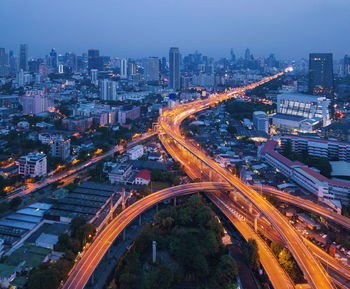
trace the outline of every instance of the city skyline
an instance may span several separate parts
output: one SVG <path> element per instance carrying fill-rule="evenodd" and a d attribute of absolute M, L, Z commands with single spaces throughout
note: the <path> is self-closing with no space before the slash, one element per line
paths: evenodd
<path fill-rule="evenodd" d="M 40 0 L 29 3 L 20 0 L 12 1 L 4 0 L 1 5 L 5 8 L 0 10 L 2 46 L 17 52 L 20 43 L 29 43 L 29 56 L 35 57 L 47 54 L 53 46 L 59 51 L 72 51 L 79 54 L 90 48 L 99 48 L 102 55 L 129 57 L 166 56 L 169 47 L 179 47 L 184 55 L 199 48 L 203 54 L 215 57 L 228 57 L 230 48 L 234 49 L 236 55 L 241 56 L 247 47 L 251 49 L 254 55 L 266 56 L 273 52 L 281 59 L 300 58 L 307 58 L 309 52 L 332 52 L 336 60 L 349 53 L 350 41 L 345 37 L 347 30 L 346 19 L 350 12 L 350 4 L 344 0 L 331 1 L 327 0 L 319 1 L 314 0 L 304 3 L 300 0 L 281 4 L 271 0 L 260 3 L 256 0 L 252 0 L 247 3 L 240 1 L 235 3 L 225 0 L 220 4 L 194 1 L 189 4 L 182 1 L 173 2 L 154 0 L 144 3 L 137 1 L 122 3 L 107 1 L 103 3 L 75 1 L 70 3 L 63 1 L 53 9 L 47 5 L 53 5 Z M 34 9 L 37 13 L 27 14 L 28 9 Z M 13 17 L 12 11 L 16 11 L 16 18 Z M 147 15 L 153 15 L 150 19 Z"/>

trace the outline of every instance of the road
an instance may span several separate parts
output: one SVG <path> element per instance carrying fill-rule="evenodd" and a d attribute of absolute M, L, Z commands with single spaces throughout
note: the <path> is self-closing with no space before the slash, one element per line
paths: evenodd
<path fill-rule="evenodd" d="M 282 201 L 293 205 L 308 211 L 312 212 L 332 221 L 350 231 L 350 219 L 344 216 L 338 214 L 333 211 L 311 201 L 298 197 L 289 194 L 271 187 L 263 186 L 261 189 L 261 186 L 251 186 L 258 191 L 262 190 L 265 193 L 267 193 L 277 198 Z"/>
<path fill-rule="evenodd" d="M 106 227 L 96 238 L 86 250 L 84 254 L 73 270 L 62 288 L 65 289 L 83 289 L 100 261 L 114 241 L 125 228 L 129 224 L 138 216 L 151 207 L 160 202 L 167 199 L 194 193 L 201 191 L 206 192 L 214 192 L 220 190 L 220 185 L 213 183 L 192 183 L 190 184 L 182 185 L 165 189 L 152 194 L 134 203 L 123 211 L 110 223 Z"/>
<path fill-rule="evenodd" d="M 212 105 L 223 100 L 234 97 L 247 89 L 252 89 L 257 86 L 269 81 L 283 74 L 283 73 L 267 78 L 257 83 L 241 88 L 236 89 L 220 95 L 213 95 L 206 99 L 201 99 L 188 103 L 177 106 L 170 110 L 165 110 L 159 118 L 160 131 L 165 132 L 167 138 L 171 138 L 175 142 L 191 155 L 193 159 L 192 163 L 198 163 L 202 172 L 203 167 L 209 168 L 217 178 L 226 181 L 235 188 L 243 196 L 249 200 L 252 204 L 272 225 L 281 237 L 297 262 L 309 284 L 313 288 L 334 288 L 327 273 L 307 247 L 299 235 L 284 217 L 280 214 L 278 210 L 255 191 L 235 176 L 222 167 L 198 148 L 200 146 L 195 146 L 182 135 L 180 129 L 181 122 L 186 118 L 195 113 L 205 109 Z"/>
<path fill-rule="evenodd" d="M 295 288 L 293 282 L 282 268 L 268 246 L 248 224 L 242 219 L 237 215 L 237 211 L 231 205 L 226 203 L 216 194 L 208 193 L 207 195 L 210 199 L 230 221 L 238 230 L 246 240 L 251 239 L 256 240 L 258 246 L 260 261 L 266 272 L 274 288 Z"/>
<path fill-rule="evenodd" d="M 102 159 L 112 155 L 117 152 L 123 153 L 126 150 L 121 146 L 114 146 L 111 150 L 103 154 L 98 155 L 83 163 L 79 164 L 75 166 L 69 170 L 64 172 L 58 173 L 50 177 L 47 177 L 44 181 L 40 183 L 36 183 L 28 184 L 28 188 L 24 190 L 12 195 L 7 198 L 11 199 L 17 197 L 21 197 L 41 189 L 57 181 L 62 181 L 67 178 L 72 178 L 78 175 L 80 171 L 85 169 L 96 163 Z M 127 144 L 127 149 L 137 144 L 142 141 L 155 135 L 155 132 L 146 133 L 136 140 L 132 141 Z"/>

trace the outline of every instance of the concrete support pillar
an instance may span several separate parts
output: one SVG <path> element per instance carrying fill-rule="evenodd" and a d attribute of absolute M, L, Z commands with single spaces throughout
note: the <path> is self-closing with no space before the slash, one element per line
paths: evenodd
<path fill-rule="evenodd" d="M 93 270 L 91 277 L 91 283 L 94 284 L 95 282 L 95 273 Z"/>
<path fill-rule="evenodd" d="M 123 241 L 127 240 L 126 239 L 126 229 L 124 229 L 123 232 Z"/>
<path fill-rule="evenodd" d="M 253 207 L 251 203 L 249 203 L 249 212 L 251 215 L 253 211 Z"/>
<path fill-rule="evenodd" d="M 238 199 L 237 192 L 235 189 L 233 192 L 233 198 L 234 202 L 237 202 Z"/>
<path fill-rule="evenodd" d="M 156 246 L 157 242 L 155 241 L 153 241 L 152 244 L 152 262 L 155 263 L 156 263 Z"/>
<path fill-rule="evenodd" d="M 174 204 L 174 207 L 176 207 L 176 198 L 175 196 L 173 200 Z"/>
<path fill-rule="evenodd" d="M 254 229 L 257 234 L 258 231 L 258 221 L 259 215 L 256 215 L 254 218 Z"/>
<path fill-rule="evenodd" d="M 122 210 L 126 209 L 125 208 L 125 189 L 123 186 L 122 191 Z"/>
<path fill-rule="evenodd" d="M 142 214 L 140 214 L 139 217 L 139 226 L 143 225 L 142 224 Z"/>
<path fill-rule="evenodd" d="M 213 180 L 212 179 L 212 172 L 210 168 L 209 170 L 209 181 Z"/>

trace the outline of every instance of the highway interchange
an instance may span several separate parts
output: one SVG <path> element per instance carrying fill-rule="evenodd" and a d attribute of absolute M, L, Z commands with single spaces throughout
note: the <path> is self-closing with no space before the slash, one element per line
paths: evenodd
<path fill-rule="evenodd" d="M 256 211 L 269 221 L 293 255 L 303 272 L 305 277 L 312 288 L 335 288 L 328 275 L 315 257 L 315 249 L 303 239 L 280 213 L 256 191 L 242 182 L 211 159 L 196 146 L 182 136 L 180 129 L 181 122 L 188 116 L 211 106 L 220 101 L 237 96 L 244 91 L 266 82 L 283 74 L 281 73 L 254 84 L 219 95 L 215 94 L 206 99 L 180 105 L 170 110 L 165 110 L 159 119 L 159 126 L 158 131 L 159 137 L 170 154 L 184 165 L 188 174 L 193 178 L 202 178 L 205 174 L 209 180 L 222 183 L 195 183 L 169 188 L 155 193 L 144 198 L 130 206 L 121 213 L 99 234 L 72 271 L 63 288 L 67 289 L 84 288 L 94 270 L 112 243 L 131 221 L 144 211 L 162 200 L 201 191 L 210 192 L 209 197 L 234 224 L 244 237 L 252 235 L 255 239 L 259 238 L 255 232 L 245 222 L 234 216 L 234 203 L 227 204 L 227 200 L 212 192 L 226 190 L 237 191 L 240 197 L 251 203 Z M 294 286 L 285 273 L 278 273 L 281 269 L 277 261 L 271 254 L 264 241 L 258 241 L 261 254 L 261 261 L 271 281 L 276 288 L 290 288 Z M 264 192 L 270 193 L 284 201 L 315 212 L 339 224 L 348 229 L 350 224 L 349 219 L 340 216 L 333 212 L 313 203 L 291 198 L 288 194 L 273 189 L 263 188 Z M 164 141 L 165 138 L 172 139 L 172 141 Z M 325 262 L 334 262 L 332 258 Z M 320 258 L 329 258 L 324 256 Z"/>

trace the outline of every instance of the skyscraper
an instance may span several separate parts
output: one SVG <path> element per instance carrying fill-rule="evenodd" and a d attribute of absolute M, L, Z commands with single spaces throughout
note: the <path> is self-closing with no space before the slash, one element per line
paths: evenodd
<path fill-rule="evenodd" d="M 89 71 L 92 69 L 102 70 L 103 68 L 103 64 L 101 56 L 100 58 L 99 50 L 97 49 L 89 49 L 88 52 L 88 69 Z"/>
<path fill-rule="evenodd" d="M 27 71 L 28 69 L 28 45 L 26 44 L 21 44 L 20 47 L 20 54 L 19 69 L 23 69 L 23 71 Z"/>
<path fill-rule="evenodd" d="M 176 90 L 180 89 L 180 55 L 179 48 L 171 47 L 169 53 L 169 72 L 170 70 L 169 77 L 169 88 Z"/>
<path fill-rule="evenodd" d="M 317 95 L 325 95 L 325 96 L 333 94 L 334 83 L 333 70 L 333 57 L 332 53 L 310 53 L 309 58 L 309 89 L 310 93 Z"/>
<path fill-rule="evenodd" d="M 91 69 L 91 83 L 97 86 L 98 84 L 98 71 L 95 69 Z"/>
<path fill-rule="evenodd" d="M 120 62 L 120 77 L 124 79 L 128 78 L 127 77 L 127 60 L 125 59 L 121 59 Z"/>
<path fill-rule="evenodd" d="M 101 100 L 110 101 L 116 101 L 117 99 L 117 94 L 116 92 L 117 84 L 115 81 L 107 80 L 109 79 L 104 79 L 100 81 L 101 85 L 100 88 L 101 94 L 100 96 Z"/>
<path fill-rule="evenodd" d="M 50 53 L 50 68 L 55 72 L 57 72 L 58 66 L 58 56 L 56 51 L 53 47 Z"/>
<path fill-rule="evenodd" d="M 350 55 L 345 55 L 344 60 L 344 76 L 350 76 Z"/>
<path fill-rule="evenodd" d="M 149 81 L 150 82 L 155 81 L 159 81 L 160 73 L 159 69 L 160 67 L 159 57 L 150 57 L 145 59 L 144 60 L 144 77 L 145 81 Z"/>

